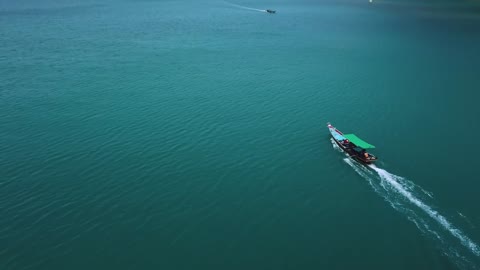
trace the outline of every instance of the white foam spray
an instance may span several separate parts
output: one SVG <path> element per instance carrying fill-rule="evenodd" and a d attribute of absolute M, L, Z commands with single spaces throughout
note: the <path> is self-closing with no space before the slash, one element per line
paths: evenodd
<path fill-rule="evenodd" d="M 227 2 L 224 2 L 232 6 L 243 9 L 255 11 L 262 12 L 268 12 L 265 10 L 259 9 L 243 6 Z"/>
<path fill-rule="evenodd" d="M 331 141 L 333 148 L 341 152 L 344 152 L 343 149 L 340 148 L 333 138 L 331 138 Z"/>
<path fill-rule="evenodd" d="M 422 210 L 429 216 L 439 223 L 442 227 L 448 231 L 455 237 L 460 240 L 463 245 L 471 250 L 476 256 L 480 256 L 480 249 L 477 244 L 476 244 L 459 230 L 452 225 L 447 219 L 422 201 L 416 197 L 401 184 L 400 183 L 404 178 L 390 173 L 383 169 L 379 168 L 374 165 L 368 166 L 377 172 L 381 179 L 393 187 L 396 191 Z"/>
<path fill-rule="evenodd" d="M 422 232 L 427 234 L 436 239 L 443 253 L 454 260 L 461 269 L 478 269 L 473 262 L 468 259 L 466 255 L 459 251 L 460 245 L 465 247 L 478 258 L 480 255 L 480 250 L 479 246 L 438 212 L 426 203 L 433 195 L 429 192 L 416 185 L 411 181 L 397 175 L 392 174 L 385 170 L 377 167 L 375 165 L 365 166 L 350 158 L 348 157 L 343 160 L 354 169 L 354 171 L 367 181 L 377 194 L 381 195 L 395 210 L 405 214 L 407 218 L 415 224 Z M 449 234 L 459 241 L 459 247 L 445 241 Z M 334 149 L 343 152 L 341 148 L 332 140 L 332 145 Z M 422 193 L 429 197 L 421 197 Z M 477 259 L 470 258 L 475 261 Z M 420 212 L 415 209 L 420 209 Z"/>

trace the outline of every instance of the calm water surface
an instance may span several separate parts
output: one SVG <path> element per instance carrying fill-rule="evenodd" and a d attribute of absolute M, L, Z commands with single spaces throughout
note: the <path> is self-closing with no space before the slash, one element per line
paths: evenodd
<path fill-rule="evenodd" d="M 480 62 L 480 3 L 473 1 L 329 1 L 196 1 L 190 0 L 168 1 L 88 0 L 0 1 L 0 269 L 406 269 L 480 269 L 480 185 L 478 171 L 480 145 L 474 138 L 480 131 L 478 98 Z M 381 158 L 376 167 L 366 168 L 347 159 L 344 154 L 333 148 L 325 125 L 328 120 L 345 132 L 353 132 L 378 147 L 373 152 Z M 276 16 L 260 11 L 267 8 L 278 10 Z"/>

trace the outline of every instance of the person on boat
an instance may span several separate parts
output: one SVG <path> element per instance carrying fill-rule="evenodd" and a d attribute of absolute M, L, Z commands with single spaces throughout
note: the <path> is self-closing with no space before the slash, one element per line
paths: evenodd
<path fill-rule="evenodd" d="M 364 155 L 366 159 L 369 159 L 369 154 L 366 152 L 364 152 Z"/>

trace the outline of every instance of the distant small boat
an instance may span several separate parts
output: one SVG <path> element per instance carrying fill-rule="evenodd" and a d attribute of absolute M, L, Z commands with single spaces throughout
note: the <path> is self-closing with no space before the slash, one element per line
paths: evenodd
<path fill-rule="evenodd" d="M 365 164 L 371 164 L 377 160 L 377 157 L 366 151 L 366 149 L 371 149 L 376 147 L 366 142 L 359 138 L 354 134 L 344 134 L 338 130 L 329 123 L 326 124 L 336 144 L 347 153 L 350 157 L 355 159 Z"/>
<path fill-rule="evenodd" d="M 266 12 L 273 14 L 274 14 L 277 12 L 274 10 L 267 9 Z"/>

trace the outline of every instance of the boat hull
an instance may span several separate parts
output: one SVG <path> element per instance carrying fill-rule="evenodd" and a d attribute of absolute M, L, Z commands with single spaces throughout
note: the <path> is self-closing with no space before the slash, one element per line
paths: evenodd
<path fill-rule="evenodd" d="M 342 143 L 334 139 L 333 139 L 338 146 L 350 157 L 362 163 L 367 165 L 372 164 L 376 161 L 376 159 L 370 160 L 364 159 L 366 158 L 361 158 L 361 156 L 360 156 L 350 148 L 345 147 Z"/>
<path fill-rule="evenodd" d="M 367 159 L 354 150 L 355 145 L 353 145 L 350 143 L 345 144 L 341 142 L 347 139 L 344 137 L 342 132 L 338 130 L 330 124 L 328 124 L 328 127 L 333 139 L 338 146 L 350 157 L 366 165 L 373 164 L 377 159 L 376 157 L 372 156 L 372 158 Z"/>

